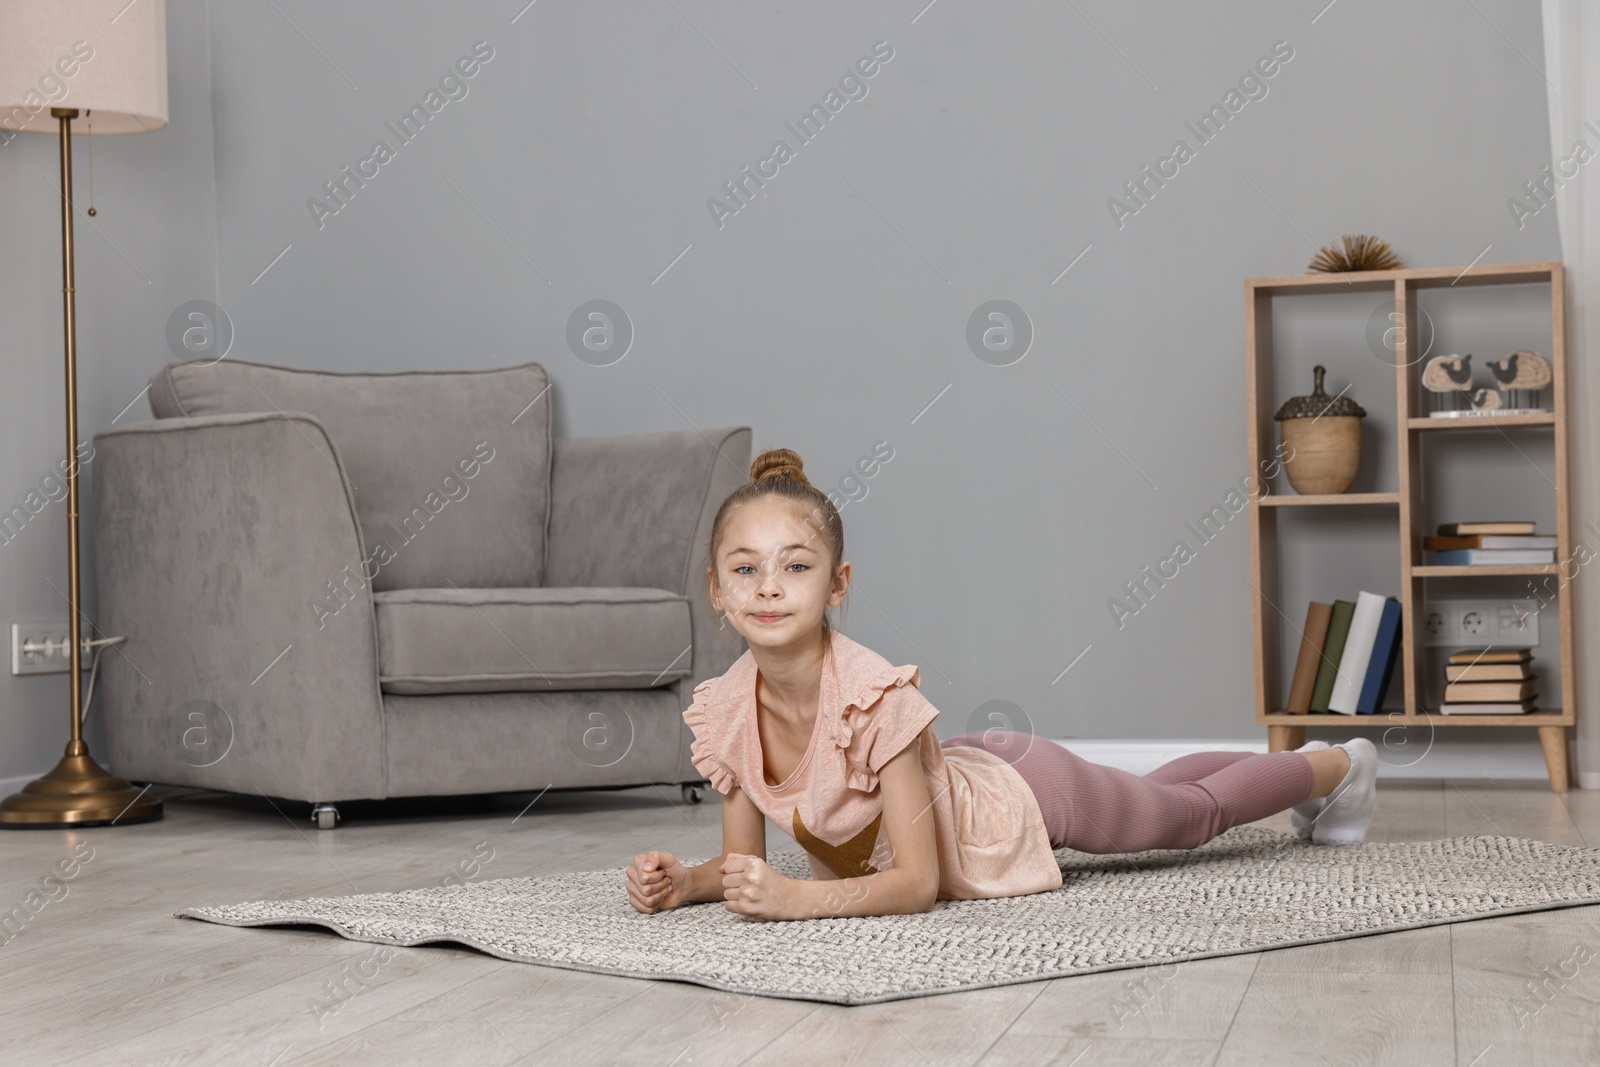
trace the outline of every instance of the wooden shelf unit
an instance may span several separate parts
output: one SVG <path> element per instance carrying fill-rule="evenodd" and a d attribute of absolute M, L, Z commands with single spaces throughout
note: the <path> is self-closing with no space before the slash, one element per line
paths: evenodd
<path fill-rule="evenodd" d="M 1524 726 L 1538 729 L 1552 791 L 1565 792 L 1569 785 L 1568 728 L 1575 724 L 1572 583 L 1563 580 L 1556 600 L 1560 655 L 1559 706 L 1519 715 L 1455 716 L 1419 706 L 1425 652 L 1418 635 L 1417 618 L 1427 579 L 1560 574 L 1562 565 L 1424 566 L 1421 538 L 1432 531 L 1423 528 L 1421 447 L 1417 436 L 1517 428 L 1520 433 L 1540 433 L 1547 426 L 1554 437 L 1557 561 L 1572 560 L 1568 490 L 1566 367 L 1563 266 L 1559 261 L 1245 279 L 1248 469 L 1259 472 L 1279 442 L 1274 413 L 1282 399 L 1275 388 L 1272 298 L 1353 292 L 1393 292 L 1397 323 L 1418 322 L 1417 294 L 1425 289 L 1539 283 L 1549 285 L 1552 322 L 1552 412 L 1540 414 L 1429 419 L 1421 408 L 1421 363 L 1413 331 L 1394 330 L 1396 407 L 1394 422 L 1398 491 L 1296 496 L 1280 473 L 1283 494 L 1252 494 L 1250 504 L 1253 640 L 1255 667 L 1255 722 L 1268 727 L 1270 751 L 1291 750 L 1304 743 L 1305 726 Z M 1288 690 L 1278 618 L 1298 629 L 1306 606 L 1279 604 L 1278 517 L 1285 508 L 1335 506 L 1394 506 L 1400 556 L 1401 645 L 1396 670 L 1405 709 L 1363 715 L 1286 713 L 1280 709 Z"/>

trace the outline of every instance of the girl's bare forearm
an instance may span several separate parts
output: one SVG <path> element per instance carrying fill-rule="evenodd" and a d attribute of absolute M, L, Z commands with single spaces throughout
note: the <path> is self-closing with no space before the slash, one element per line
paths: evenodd
<path fill-rule="evenodd" d="M 937 888 L 930 892 L 920 872 L 907 868 L 892 868 L 867 875 L 842 879 L 801 882 L 805 908 L 800 918 L 850 917 L 915 913 L 929 910 L 936 897 Z"/>

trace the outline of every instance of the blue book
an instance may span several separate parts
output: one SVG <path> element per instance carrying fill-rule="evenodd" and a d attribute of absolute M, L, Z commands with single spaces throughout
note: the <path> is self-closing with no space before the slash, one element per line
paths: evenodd
<path fill-rule="evenodd" d="M 1389 597 L 1384 603 L 1365 677 L 1356 706 L 1357 714 L 1375 714 L 1381 706 L 1391 679 L 1401 641 L 1400 617 L 1401 605 L 1397 598 Z"/>

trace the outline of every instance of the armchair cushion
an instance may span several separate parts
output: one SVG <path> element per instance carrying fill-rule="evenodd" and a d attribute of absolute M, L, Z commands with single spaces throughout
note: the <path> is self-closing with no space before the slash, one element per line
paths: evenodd
<path fill-rule="evenodd" d="M 349 562 L 365 574 L 374 591 L 429 587 L 526 587 L 543 585 L 550 505 L 551 427 L 548 377 L 539 363 L 486 371 L 341 374 L 226 360 L 203 366 L 173 361 L 151 378 L 150 405 L 157 418 L 262 412 L 311 414 L 326 428 L 355 501 L 362 540 L 362 559 Z M 327 444 L 306 434 L 305 447 L 323 452 Z"/>
<path fill-rule="evenodd" d="M 652 588 L 588 587 L 580 588 L 441 588 L 388 591 L 374 594 L 379 638 L 380 685 L 384 693 L 414 695 L 586 689 L 638 689 L 669 685 L 688 675 L 692 665 L 690 603 L 683 595 Z"/>

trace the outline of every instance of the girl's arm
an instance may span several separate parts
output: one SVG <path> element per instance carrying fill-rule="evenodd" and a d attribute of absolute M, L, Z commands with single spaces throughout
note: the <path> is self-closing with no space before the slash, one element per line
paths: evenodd
<path fill-rule="evenodd" d="M 688 888 L 684 895 L 683 903 L 719 902 L 724 900 L 724 875 L 718 870 L 729 852 L 766 857 L 766 818 L 737 784 L 722 799 L 723 853 L 702 864 L 685 868 L 689 878 Z"/>
<path fill-rule="evenodd" d="M 914 740 L 882 767 L 879 776 L 883 813 L 894 866 L 889 869 L 857 877 L 797 883 L 804 907 L 798 918 L 899 914 L 928 911 L 934 906 L 939 888 L 939 865 L 932 804 L 918 750 L 919 740 Z"/>

